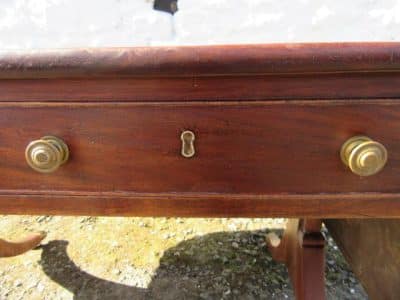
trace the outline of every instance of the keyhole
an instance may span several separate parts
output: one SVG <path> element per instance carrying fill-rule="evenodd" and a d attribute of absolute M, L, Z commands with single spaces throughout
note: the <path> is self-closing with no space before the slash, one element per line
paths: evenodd
<path fill-rule="evenodd" d="M 181 136 L 182 146 L 181 153 L 183 157 L 189 158 L 194 156 L 195 152 L 194 144 L 195 136 L 193 132 L 188 130 L 183 132 L 182 132 Z"/>

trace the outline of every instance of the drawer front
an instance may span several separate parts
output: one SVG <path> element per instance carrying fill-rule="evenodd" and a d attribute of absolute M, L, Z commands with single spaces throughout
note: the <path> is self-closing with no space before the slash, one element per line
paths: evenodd
<path fill-rule="evenodd" d="M 398 172 L 400 168 L 400 104 L 395 101 L 372 101 L 338 101 L 334 102 L 314 101 L 285 102 L 189 103 L 111 103 L 3 104 L 0 108 L 0 189 L 4 191 L 20 190 L 45 191 L 112 192 L 125 191 L 139 193 L 173 193 L 280 194 L 304 194 L 370 192 L 397 193 L 399 189 Z M 339 152 L 342 144 L 349 138 L 358 134 L 365 134 L 385 145 L 388 152 L 388 162 L 384 169 L 376 175 L 365 177 L 355 175 L 341 163 Z M 53 173 L 47 174 L 38 173 L 29 167 L 25 159 L 25 149 L 29 142 L 46 135 L 53 135 L 61 138 L 69 145 L 70 155 L 69 161 Z M 181 132 L 191 130 L 195 135 L 195 155 L 189 159 L 181 155 Z"/>

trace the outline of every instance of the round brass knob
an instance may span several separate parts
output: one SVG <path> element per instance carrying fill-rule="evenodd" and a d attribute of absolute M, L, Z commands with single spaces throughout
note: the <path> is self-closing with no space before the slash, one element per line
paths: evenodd
<path fill-rule="evenodd" d="M 342 160 L 345 165 L 349 167 L 352 172 L 358 175 L 363 176 L 368 176 L 373 175 L 377 173 L 382 170 L 385 165 L 387 161 L 387 150 L 381 143 L 374 141 L 368 137 L 364 136 L 355 136 L 346 141 L 342 146 L 340 155 Z"/>
<path fill-rule="evenodd" d="M 43 173 L 49 173 L 53 172 L 59 168 L 63 164 L 68 160 L 69 154 L 69 150 L 67 145 L 60 139 L 56 137 L 52 136 L 45 136 L 40 139 L 30 142 L 26 148 L 25 154 L 26 160 L 29 166 L 36 171 Z"/>

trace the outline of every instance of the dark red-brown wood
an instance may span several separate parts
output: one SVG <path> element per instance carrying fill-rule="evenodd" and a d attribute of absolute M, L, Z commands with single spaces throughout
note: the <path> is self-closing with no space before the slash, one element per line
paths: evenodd
<path fill-rule="evenodd" d="M 3 104 L 0 108 L 0 190 L 70 191 L 85 192 L 112 192 L 117 191 L 141 193 L 205 193 L 258 195 L 360 193 L 400 193 L 397 175 L 400 165 L 400 144 L 396 141 L 400 128 L 400 101 L 363 101 L 311 102 L 304 101 L 297 103 L 242 102 L 238 103 L 172 103 L 167 105 L 149 104 Z M 351 173 L 340 160 L 339 153 L 342 144 L 355 134 L 364 134 L 384 144 L 389 154 L 389 161 L 382 172 L 374 176 L 362 178 Z M 45 135 L 54 135 L 63 139 L 70 147 L 71 156 L 69 162 L 53 174 L 43 174 L 33 171 L 27 164 L 24 157 L 25 148 L 29 142 Z M 190 159 L 182 157 L 180 135 L 183 130 L 192 130 L 196 136 L 196 155 Z"/>
<path fill-rule="evenodd" d="M 325 291 L 325 255 L 324 250 L 325 240 L 321 232 L 321 225 L 322 223 L 320 219 L 289 219 L 282 238 L 280 239 L 273 233 L 267 234 L 267 241 L 269 250 L 273 258 L 278 261 L 283 263 L 287 266 L 295 294 L 297 300 L 323 300 L 326 298 Z"/>
<path fill-rule="evenodd" d="M 28 211 L 45 213 L 46 209 L 34 200 L 25 200 L 33 192 L 51 196 L 68 198 L 69 193 L 75 193 L 69 202 L 74 208 L 48 201 L 46 206 L 49 213 L 73 214 L 91 213 L 96 214 L 150 215 L 237 216 L 302 216 L 344 217 L 349 216 L 367 217 L 372 216 L 391 217 L 400 216 L 399 190 L 397 176 L 400 160 L 400 146 L 396 138 L 400 130 L 400 103 L 395 100 L 349 101 L 304 101 L 287 103 L 283 102 L 197 103 L 173 103 L 161 105 L 155 103 L 49 104 L 10 103 L 0 106 L 0 161 L 2 198 L 0 208 L 4 213 L 17 213 L 13 206 L 22 194 Z M 383 143 L 389 151 L 389 161 L 384 170 L 375 176 L 361 178 L 351 173 L 342 163 L 339 157 L 340 147 L 346 139 L 357 134 L 365 134 Z M 30 169 L 24 158 L 25 147 L 32 140 L 51 134 L 62 138 L 70 145 L 71 155 L 70 161 L 53 174 L 40 174 Z M 180 133 L 186 128 L 196 133 L 196 156 L 189 160 L 180 155 Z M 94 197 L 106 196 L 94 203 L 92 212 L 84 204 L 87 196 Z M 195 209 L 191 206 L 185 208 L 185 194 L 199 206 Z M 168 208 L 162 211 L 155 208 L 164 197 Z M 138 203 L 149 205 L 149 210 L 142 211 Z M 127 196 L 121 203 L 115 198 Z M 152 196 L 155 203 L 148 204 Z M 218 205 L 225 198 L 230 200 Z M 183 208 L 173 207 L 182 203 Z"/>
<path fill-rule="evenodd" d="M 171 217 L 175 216 L 186 217 L 302 217 L 317 218 L 322 215 L 326 218 L 366 218 L 375 217 L 379 218 L 386 217 L 399 218 L 400 203 L 398 194 L 382 194 L 378 193 L 326 194 L 317 195 L 305 194 L 294 195 L 290 194 L 270 195 L 207 194 L 199 193 L 192 194 L 184 193 L 148 193 L 144 194 L 121 192 L 97 193 L 83 192 L 85 193 L 44 191 L 40 193 L 33 191 L 14 190 L 10 191 L 2 191 L 0 195 L 0 214 L 69 215 L 94 215 Z"/>
<path fill-rule="evenodd" d="M 324 222 L 355 274 L 359 279 L 367 292 L 370 299 L 376 299 L 395 300 L 399 299 L 400 291 L 400 233 L 399 229 L 400 225 L 400 219 L 366 219 L 362 220 L 346 219 L 336 219 L 332 220 L 325 220 Z"/>
<path fill-rule="evenodd" d="M 4 52 L 0 53 L 0 79 L 52 78 L 127 77 L 181 76 L 185 77 L 213 75 L 262 74 L 313 73 L 326 73 L 400 71 L 400 43 L 396 42 L 378 43 L 326 43 L 242 45 L 199 46 L 173 47 L 175 46 L 159 47 L 61 49 Z"/>
<path fill-rule="evenodd" d="M 167 47 L 46 50 L 0 53 L 0 101 L 206 101 L 219 100 L 314 99 L 383 98 L 400 97 L 400 43 L 323 43 L 317 44 L 230 45 L 225 46 Z"/>
<path fill-rule="evenodd" d="M 397 178 L 400 165 L 400 43 L 330 43 L 326 44 L 286 44 L 264 45 L 44 50 L 0 53 L 0 214 L 120 215 L 125 216 L 268 217 L 331 218 L 400 218 L 400 192 Z M 313 245 L 313 236 L 306 235 L 315 227 L 297 226 L 289 233 L 295 246 L 287 253 L 301 268 L 290 267 L 298 297 L 313 295 L 318 299 L 322 298 L 323 243 L 320 234 Z M 339 157 L 339 150 L 345 140 L 356 134 L 365 134 L 385 145 L 389 154 L 388 164 L 381 173 L 367 178 L 359 178 L 344 167 Z M 48 134 L 58 136 L 66 141 L 71 151 L 70 161 L 55 173 L 44 175 L 31 170 L 25 162 L 24 149 L 29 142 Z M 180 132 L 189 129 L 196 133 L 196 156 L 188 160 L 180 156 Z M 349 240 L 349 232 L 342 236 L 333 230 L 339 242 Z M 366 234 L 358 236 L 361 245 L 368 245 Z M 359 260 L 347 254 L 353 267 L 359 265 Z M 348 226 L 339 230 L 354 232 L 354 227 Z M 319 287 L 315 292 L 312 288 L 313 282 Z M 380 231 L 371 238 L 379 239 Z M 388 221 L 378 228 L 386 228 Z"/>
<path fill-rule="evenodd" d="M 400 72 L 371 73 L 315 74 L 270 75 L 198 77 L 138 78 L 85 79 L 28 79 L 20 80 L 14 79 L 0 80 L 0 101 L 7 102 L 60 102 L 64 101 L 71 102 L 87 101 L 94 102 L 120 101 L 127 102 L 137 101 L 160 102 L 183 101 L 230 101 L 255 100 L 332 99 L 389 98 L 400 97 Z"/>

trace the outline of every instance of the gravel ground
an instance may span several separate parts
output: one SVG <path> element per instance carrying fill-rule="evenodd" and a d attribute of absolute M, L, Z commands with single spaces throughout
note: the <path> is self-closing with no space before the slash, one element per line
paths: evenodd
<path fill-rule="evenodd" d="M 285 219 L 193 219 L 171 218 L 122 218 L 100 217 L 2 216 L 0 220 L 0 236 L 9 240 L 24 236 L 29 230 L 43 230 L 49 233 L 42 246 L 21 256 L 0 259 L 0 299 L 199 299 L 293 299 L 293 294 L 285 266 L 272 260 L 265 246 L 265 234 L 273 230 L 281 231 L 285 224 Z M 364 291 L 349 269 L 342 256 L 329 235 L 325 232 L 328 241 L 327 266 L 326 271 L 328 299 L 367 299 Z"/>

